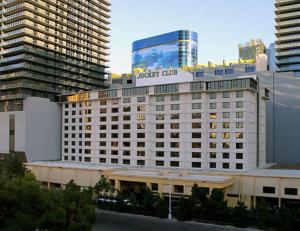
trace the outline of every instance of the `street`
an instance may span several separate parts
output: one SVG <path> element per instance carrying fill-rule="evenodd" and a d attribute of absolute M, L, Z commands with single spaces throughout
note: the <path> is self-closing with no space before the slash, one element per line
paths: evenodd
<path fill-rule="evenodd" d="M 183 222 L 171 221 L 171 222 L 166 219 L 161 219 L 157 218 L 138 215 L 126 214 L 113 212 L 109 211 L 97 210 L 96 213 L 96 221 L 92 230 L 93 231 L 155 231 L 216 231 L 254 231 L 254 229 L 243 229 L 231 227 L 200 223 L 190 222 Z"/>

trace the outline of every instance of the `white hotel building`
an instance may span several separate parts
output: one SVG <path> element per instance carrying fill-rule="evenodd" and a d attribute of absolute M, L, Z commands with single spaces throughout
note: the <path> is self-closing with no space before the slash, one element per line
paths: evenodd
<path fill-rule="evenodd" d="M 61 97 L 62 109 L 62 157 L 64 161 L 97 163 L 120 166 L 140 166 L 148 168 L 166 168 L 179 169 L 241 171 L 257 168 L 265 165 L 266 157 L 266 101 L 268 97 L 268 91 L 260 85 L 254 76 L 231 79 L 194 81 L 192 73 L 181 70 L 168 71 L 162 70 L 154 74 L 140 74 L 136 79 L 136 87 L 126 87 L 97 91 L 85 92 L 73 95 L 65 95 Z"/>

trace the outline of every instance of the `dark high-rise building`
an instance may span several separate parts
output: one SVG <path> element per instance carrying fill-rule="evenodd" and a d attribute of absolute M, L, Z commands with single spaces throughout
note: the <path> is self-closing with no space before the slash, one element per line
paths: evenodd
<path fill-rule="evenodd" d="M 276 55 L 277 61 L 278 71 L 287 71 L 300 72 L 300 4 L 299 0 L 276 0 L 275 7 L 276 5 L 276 34 L 277 38 L 276 45 Z"/>
<path fill-rule="evenodd" d="M 23 99 L 29 96 L 34 96 L 55 99 L 57 95 L 85 90 L 100 89 L 105 87 L 106 71 L 108 62 L 110 11 L 110 4 L 108 0 L 67 0 L 0 0 L 0 10 L 1 40 L 0 49 L 1 53 L 0 66 L 0 111 L 18 111 L 23 109 Z"/>

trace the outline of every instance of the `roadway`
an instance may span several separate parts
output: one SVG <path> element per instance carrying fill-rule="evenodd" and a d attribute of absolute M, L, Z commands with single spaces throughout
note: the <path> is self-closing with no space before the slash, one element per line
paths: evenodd
<path fill-rule="evenodd" d="M 113 212 L 109 211 L 97 210 L 96 213 L 96 221 L 93 227 L 92 231 L 254 231 L 254 229 L 243 229 L 227 226 L 222 226 L 210 224 L 206 224 L 193 222 L 184 222 L 170 221 L 166 219 L 161 219 L 153 217 L 120 213 Z"/>

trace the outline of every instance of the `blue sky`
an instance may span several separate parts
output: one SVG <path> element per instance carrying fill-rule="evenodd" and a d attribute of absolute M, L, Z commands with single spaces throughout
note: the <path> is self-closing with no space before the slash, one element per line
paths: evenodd
<path fill-rule="evenodd" d="M 274 0 L 172 0 L 111 0 L 112 6 L 111 33 L 111 50 L 110 63 L 111 71 L 115 73 L 123 73 L 130 72 L 131 68 L 131 46 L 133 41 L 143 38 L 169 32 L 180 29 L 189 29 L 198 32 L 199 39 L 198 56 L 199 63 L 207 63 L 207 61 L 220 62 L 224 59 L 229 60 L 234 60 L 238 58 L 238 44 L 247 41 L 252 38 L 261 38 L 267 46 L 275 40 Z"/>

